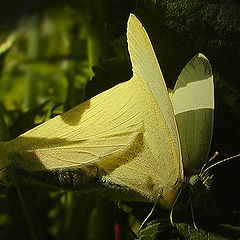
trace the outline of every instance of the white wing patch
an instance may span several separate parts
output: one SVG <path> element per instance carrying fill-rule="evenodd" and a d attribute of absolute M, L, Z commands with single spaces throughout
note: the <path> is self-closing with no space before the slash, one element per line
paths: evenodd
<path fill-rule="evenodd" d="M 208 79 L 204 80 L 188 83 L 185 88 L 178 88 L 172 97 L 172 101 L 175 107 L 174 108 L 174 112 L 177 116 L 177 114 L 189 111 L 197 110 L 206 108 L 207 109 L 214 109 L 214 105 L 213 101 L 209 101 L 209 96 L 212 96 L 212 88 L 208 86 L 210 81 L 209 80 L 211 79 Z M 177 104 L 178 100 L 176 99 L 180 99 L 181 97 L 181 104 Z M 194 90 L 198 89 L 198 91 L 197 92 Z M 190 94 L 194 92 L 196 94 Z M 190 96 L 188 97 L 185 96 Z"/>
<path fill-rule="evenodd" d="M 211 67 L 208 61 L 204 55 L 200 54 L 195 56 L 183 70 L 178 79 L 175 87 L 172 94 L 170 94 L 174 109 L 175 116 L 176 115 L 184 112 L 202 109 L 214 109 L 214 92 L 213 79 Z"/>

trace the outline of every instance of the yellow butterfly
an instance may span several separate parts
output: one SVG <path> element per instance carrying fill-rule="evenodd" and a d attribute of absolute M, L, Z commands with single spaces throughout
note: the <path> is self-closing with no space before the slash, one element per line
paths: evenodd
<path fill-rule="evenodd" d="M 14 139 L 0 144 L 0 152 L 2 172 L 2 179 L 10 183 L 25 181 L 30 178 L 34 180 L 65 187 L 71 186 L 78 189 L 103 187 L 112 190 L 116 189 L 126 193 L 126 199 L 130 193 L 152 201 L 158 201 L 165 207 L 172 207 L 186 179 L 199 171 L 207 157 L 211 141 L 213 121 L 214 98 L 212 70 L 209 62 L 202 54 L 198 54 L 189 62 L 180 75 L 173 92 L 169 94 L 160 68 L 148 35 L 138 19 L 132 13 L 128 19 L 127 38 L 133 73 L 133 77 L 129 80 L 101 93 L 68 111 L 36 127 Z"/>

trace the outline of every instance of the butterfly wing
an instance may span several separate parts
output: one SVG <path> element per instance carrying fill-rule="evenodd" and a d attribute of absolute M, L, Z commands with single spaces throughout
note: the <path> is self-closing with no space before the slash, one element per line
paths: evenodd
<path fill-rule="evenodd" d="M 15 139 L 7 143 L 2 143 L 5 149 L 9 149 L 8 152 L 18 152 L 22 154 L 26 160 L 20 162 L 19 166 L 28 171 L 48 170 L 74 168 L 80 167 L 98 162 L 111 155 L 116 155 L 120 152 L 124 152 L 131 147 L 142 131 L 142 121 L 138 103 L 137 89 L 133 88 L 134 81 L 129 81 L 118 85 L 100 94 L 64 113 L 34 128 Z M 116 163 L 121 165 L 121 162 Z"/>
<path fill-rule="evenodd" d="M 142 25 L 135 16 L 131 15 L 128 22 L 127 34 L 130 54 L 133 67 L 133 77 L 128 81 L 120 84 L 96 96 L 61 115 L 54 118 L 11 141 L 0 145 L 1 152 L 5 149 L 11 159 L 17 159 L 17 166 L 27 172 L 53 172 L 63 169 L 68 172 L 78 169 L 82 169 L 82 174 L 88 174 L 100 182 L 112 188 L 117 186 L 126 190 L 132 190 L 152 200 L 159 198 L 164 205 L 171 206 L 179 189 L 177 182 L 183 179 L 183 171 L 177 129 L 172 107 L 162 75 L 155 55 L 149 39 Z M 152 69 L 144 68 L 148 62 Z"/>
<path fill-rule="evenodd" d="M 172 141 L 173 139 L 174 146 L 178 153 L 180 153 L 179 148 L 179 137 L 178 135 L 175 117 L 173 111 L 172 104 L 169 97 L 164 79 L 150 40 L 146 31 L 138 19 L 132 14 L 131 14 L 129 18 L 128 25 L 128 30 L 127 35 L 128 41 L 128 45 L 134 76 L 139 76 L 144 79 L 151 91 L 151 92 L 161 111 L 171 135 Z M 181 158 L 181 156 L 178 157 Z"/>
<path fill-rule="evenodd" d="M 198 172 L 206 161 L 208 156 L 212 138 L 213 128 L 214 95 L 214 88 L 212 71 L 211 66 L 207 58 L 202 54 L 198 54 L 189 61 L 180 74 L 177 81 L 172 94 L 170 94 L 178 127 L 181 143 L 183 162 L 187 174 L 191 175 Z"/>
<path fill-rule="evenodd" d="M 184 178 L 179 141 L 178 133 L 172 106 L 160 68 L 149 38 L 145 30 L 140 22 L 135 16 L 131 14 L 128 21 L 127 35 L 128 45 L 133 71 L 133 77 L 137 83 L 139 94 L 142 100 L 140 106 L 144 123 L 144 151 L 140 152 L 137 158 L 136 158 L 128 164 L 122 166 L 109 176 L 116 182 L 122 182 L 125 186 L 130 182 L 135 185 L 138 191 L 143 191 L 149 198 L 154 199 L 158 196 L 163 205 L 170 207 L 175 199 L 177 193 L 179 189 L 178 183 Z"/>

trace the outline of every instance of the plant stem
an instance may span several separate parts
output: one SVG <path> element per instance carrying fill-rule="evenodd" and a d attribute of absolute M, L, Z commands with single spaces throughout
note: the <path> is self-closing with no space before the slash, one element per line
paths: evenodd
<path fill-rule="evenodd" d="M 37 74 L 34 70 L 30 69 L 27 72 L 26 80 L 25 85 L 24 104 L 24 109 L 28 110 L 34 108 L 36 105 L 37 82 Z M 39 45 L 40 39 L 39 37 L 40 31 L 39 16 L 35 15 L 32 19 L 30 26 L 29 36 L 28 45 L 28 49 L 27 56 L 28 54 L 28 59 L 36 59 L 39 55 Z"/>

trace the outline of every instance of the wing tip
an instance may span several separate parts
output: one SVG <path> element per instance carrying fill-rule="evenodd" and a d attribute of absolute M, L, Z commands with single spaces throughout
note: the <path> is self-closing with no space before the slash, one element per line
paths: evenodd
<path fill-rule="evenodd" d="M 207 57 L 203 54 L 201 53 L 199 53 L 197 54 L 192 58 L 202 64 L 204 67 L 205 73 L 210 76 L 212 76 L 213 75 L 212 70 L 212 68 L 210 62 Z"/>
<path fill-rule="evenodd" d="M 201 58 L 208 60 L 206 56 L 204 54 L 200 53 L 196 54 L 196 57 Z"/>
<path fill-rule="evenodd" d="M 127 35 L 129 35 L 131 31 L 133 31 L 134 26 L 139 25 L 143 26 L 142 25 L 138 18 L 132 13 L 130 13 L 127 24 Z"/>
<path fill-rule="evenodd" d="M 132 13 L 130 13 L 128 20 L 128 26 L 133 22 L 135 21 L 139 21 L 136 16 Z"/>

